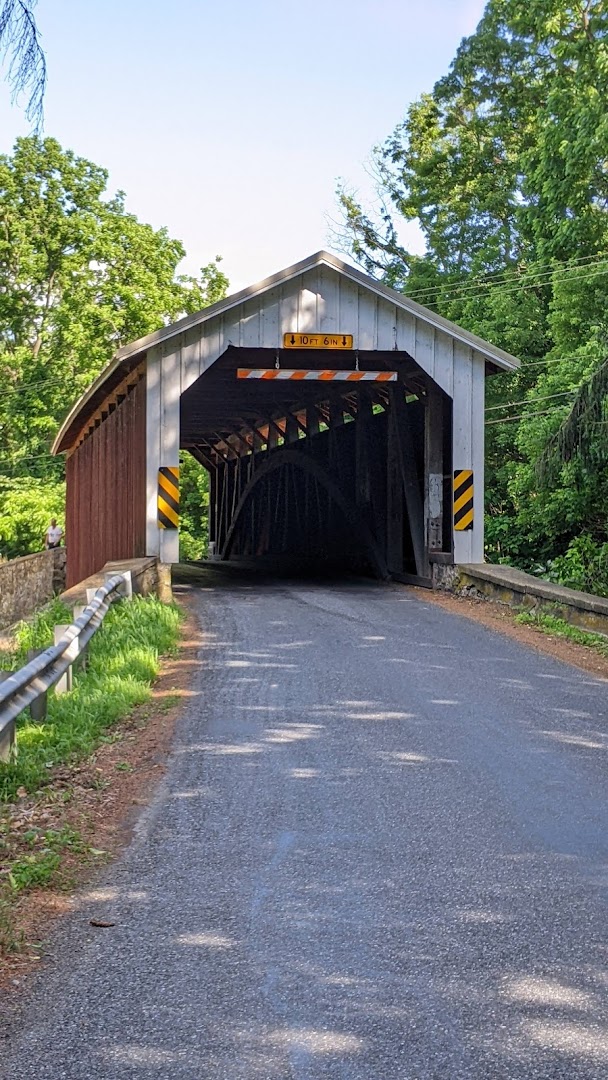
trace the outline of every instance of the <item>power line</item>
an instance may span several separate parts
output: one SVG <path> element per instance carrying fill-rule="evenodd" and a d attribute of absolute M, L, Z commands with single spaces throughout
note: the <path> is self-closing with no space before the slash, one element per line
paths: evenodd
<path fill-rule="evenodd" d="M 49 459 L 58 460 L 60 459 L 49 451 L 45 453 L 32 455 L 25 455 L 14 461 L 11 459 L 6 457 L 4 458 L 0 457 L 0 469 L 2 469 L 5 462 L 9 462 L 13 466 L 18 466 L 23 462 L 36 460 Z"/>
<path fill-rule="evenodd" d="M 407 294 L 413 298 L 430 293 L 454 291 L 456 299 L 471 291 L 478 290 L 481 294 L 488 291 L 494 285 L 506 285 L 534 287 L 558 281 L 575 270 L 594 269 L 596 265 L 606 261 L 607 257 L 603 256 L 584 266 L 572 266 L 566 265 L 536 274 L 531 271 L 526 271 L 521 274 L 522 281 L 516 282 L 514 275 L 506 275 L 484 281 L 474 281 L 467 285 L 452 286 L 449 282 L 445 281 L 433 286 Z"/>
<path fill-rule="evenodd" d="M 21 393 L 37 393 L 41 387 L 49 388 L 49 387 L 65 385 L 66 379 L 54 379 L 52 380 L 47 380 L 35 381 L 20 385 L 7 390 L 0 391 L 0 398 L 10 396 Z"/>
<path fill-rule="evenodd" d="M 500 404 L 486 407 L 486 412 L 501 409 L 509 408 L 521 405 L 532 404 L 537 402 L 544 401 L 571 395 L 576 393 L 578 390 L 569 390 L 553 394 L 525 399 L 514 402 L 507 402 Z"/>
<path fill-rule="evenodd" d="M 521 360 L 521 367 L 516 370 L 503 373 L 509 375 L 517 375 L 522 373 L 533 367 L 543 367 L 548 364 L 559 363 L 564 363 L 577 360 L 586 360 L 594 362 L 600 361 L 602 362 L 606 359 L 606 355 L 604 354 L 593 357 L 586 356 L 579 354 L 563 357 L 548 357 L 543 360 L 529 362 L 525 360 Z"/>
<path fill-rule="evenodd" d="M 513 277 L 513 271 L 506 271 L 492 277 L 488 276 L 487 280 L 466 278 L 462 278 L 454 282 L 440 281 L 435 285 L 419 289 L 407 294 L 413 298 L 435 293 L 442 290 L 454 289 L 458 292 L 461 292 L 511 281 Z M 534 264 L 528 269 L 522 271 L 522 276 L 551 277 L 566 274 L 570 271 L 581 268 L 585 265 L 592 266 L 608 259 L 607 253 L 591 256 L 587 256 L 577 259 L 569 260 L 568 264 L 554 266 L 550 269 L 543 270 L 542 266 L 551 267 L 551 263 L 539 264 Z"/>
<path fill-rule="evenodd" d="M 531 289 L 547 287 L 553 285 L 554 279 L 543 282 L 541 281 L 529 284 L 519 284 L 509 288 L 503 288 L 500 293 L 504 296 L 519 292 L 527 291 Z M 569 280 L 589 280 L 594 277 L 605 276 L 608 272 L 608 266 L 606 269 L 589 274 L 573 275 Z M 488 296 L 489 294 L 487 289 L 472 293 L 463 299 L 473 300 Z M 417 294 L 404 294 L 412 299 L 416 299 Z M 457 295 L 454 299 L 460 299 Z M 573 266 L 573 270 L 578 269 Z"/>
<path fill-rule="evenodd" d="M 542 411 L 524 414 L 485 421 L 485 426 L 490 426 L 498 424 L 509 423 L 515 421 L 554 414 L 562 411 L 561 407 L 556 407 Z"/>

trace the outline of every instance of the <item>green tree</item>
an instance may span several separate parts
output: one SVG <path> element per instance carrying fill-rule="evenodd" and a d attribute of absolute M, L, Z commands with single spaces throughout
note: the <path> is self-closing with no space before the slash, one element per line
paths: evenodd
<path fill-rule="evenodd" d="M 198 561 L 207 555 L 208 540 L 209 475 L 206 469 L 202 466 L 186 451 L 181 451 L 180 456 L 180 559 Z"/>
<path fill-rule="evenodd" d="M 382 212 L 374 218 L 342 184 L 338 194 L 343 216 L 342 244 L 368 271 L 523 359 L 520 373 L 487 381 L 487 478 L 489 555 L 529 565 L 566 551 L 581 531 L 599 544 L 608 538 L 608 482 L 603 455 L 607 389 L 603 369 L 608 340 L 604 297 L 608 266 L 608 174 L 606 169 L 608 70 L 608 9 L 603 0 L 489 0 L 476 32 L 463 41 L 446 76 L 409 108 L 404 120 L 374 155 Z M 399 218 L 419 221 L 428 248 L 425 256 L 414 258 L 399 245 Z"/>
<path fill-rule="evenodd" d="M 164 229 L 154 230 L 126 210 L 124 194 L 107 195 L 107 171 L 63 148 L 53 139 L 33 136 L 18 140 L 11 156 L 0 156 L 0 478 L 35 477 L 57 483 L 63 479 L 63 462 L 50 457 L 49 446 L 64 415 L 120 346 L 223 297 L 228 283 L 217 260 L 204 267 L 198 278 L 177 273 L 185 248 Z"/>
<path fill-rule="evenodd" d="M 107 171 L 62 149 L 54 139 L 19 139 L 12 157 L 0 156 L 0 471 L 17 471 L 22 461 L 24 469 L 42 475 L 53 466 L 40 462 L 67 408 L 122 345 L 215 300 L 225 292 L 227 282 L 216 261 L 204 268 L 198 279 L 176 273 L 185 252 L 181 243 L 171 238 L 165 229 L 155 230 L 126 211 L 124 194 L 106 198 Z"/>
<path fill-rule="evenodd" d="M 3 511 L 0 517 L 0 556 L 7 559 L 14 558 L 32 551 L 42 550 L 44 543 L 44 535 L 53 516 L 63 528 L 64 526 L 65 483 L 21 477 L 10 482 L 0 477 L 0 498 L 2 502 Z"/>
<path fill-rule="evenodd" d="M 43 103 L 46 86 L 46 62 L 44 53 L 40 44 L 39 34 L 34 15 L 34 9 L 38 0 L 3 0 L 0 4 L 0 56 L 8 65 L 8 80 L 12 90 L 13 100 L 17 98 L 21 92 L 28 91 L 30 95 L 26 109 L 26 115 L 33 123 L 36 130 L 41 129 L 43 113 Z"/>

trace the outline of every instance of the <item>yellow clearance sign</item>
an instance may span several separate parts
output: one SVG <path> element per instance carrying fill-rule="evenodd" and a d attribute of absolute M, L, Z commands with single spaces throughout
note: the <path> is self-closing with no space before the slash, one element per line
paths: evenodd
<path fill-rule="evenodd" d="M 283 335 L 283 347 L 287 349 L 315 349 L 346 350 L 353 349 L 353 335 L 345 334 L 319 334 L 287 333 Z"/>

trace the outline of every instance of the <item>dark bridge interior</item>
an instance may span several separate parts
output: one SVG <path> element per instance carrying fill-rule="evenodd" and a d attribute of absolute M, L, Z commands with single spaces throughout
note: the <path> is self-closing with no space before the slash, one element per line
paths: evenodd
<path fill-rule="evenodd" d="M 429 556 L 434 552 L 451 550 L 451 515 L 442 511 L 451 498 L 451 401 L 406 352 L 344 352 L 250 349 L 230 346 L 219 360 L 181 395 L 181 445 L 210 471 L 210 537 L 220 558 L 249 557 L 337 567 L 384 577 L 395 575 L 427 580 L 430 573 Z M 338 368 L 374 372 L 397 371 L 398 382 L 365 382 L 237 379 L 237 368 L 276 368 L 277 359 L 281 367 L 321 371 Z"/>

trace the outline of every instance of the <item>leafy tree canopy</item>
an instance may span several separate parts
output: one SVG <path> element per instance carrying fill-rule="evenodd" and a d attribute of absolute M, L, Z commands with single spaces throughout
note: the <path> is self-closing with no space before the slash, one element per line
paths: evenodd
<path fill-rule="evenodd" d="M 599 544 L 608 540 L 607 401 L 608 318 L 604 299 L 608 274 L 608 8 L 603 0 L 489 0 L 476 32 L 462 42 L 446 76 L 409 108 L 403 121 L 374 154 L 381 212 L 372 215 L 343 184 L 337 192 L 343 216 L 342 243 L 367 271 L 522 358 L 520 372 L 487 381 L 487 441 L 488 555 L 532 566 L 565 551 L 580 533 Z M 426 255 L 414 258 L 399 242 L 400 220 L 418 220 L 426 242 Z"/>
<path fill-rule="evenodd" d="M 216 260 L 203 268 L 198 278 L 178 273 L 178 267 L 185 254 L 183 245 L 166 231 L 141 222 L 126 209 L 124 193 L 107 193 L 108 174 L 104 169 L 61 148 L 55 139 L 32 136 L 18 140 L 11 156 L 0 156 L 0 478 L 32 477 L 57 482 L 63 478 L 63 462 L 50 457 L 49 445 L 68 410 L 120 346 L 223 297 L 228 283 Z M 37 528 L 24 546 L 40 545 Z"/>

